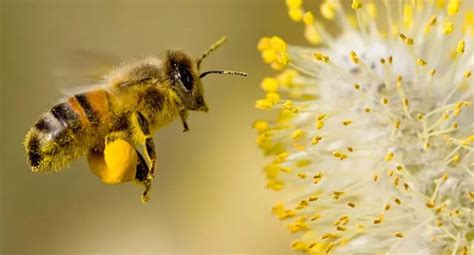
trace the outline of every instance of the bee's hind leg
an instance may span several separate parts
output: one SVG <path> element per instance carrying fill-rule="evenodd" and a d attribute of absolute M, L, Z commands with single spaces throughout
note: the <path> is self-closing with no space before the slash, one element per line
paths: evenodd
<path fill-rule="evenodd" d="M 140 161 L 142 162 L 140 167 L 148 169 L 145 180 L 140 181 L 145 187 L 145 191 L 142 197 L 142 201 L 145 202 L 149 200 L 148 194 L 150 190 L 151 186 L 151 182 L 153 181 L 156 167 L 156 162 L 157 158 L 153 138 L 150 131 L 151 127 L 149 122 L 143 114 L 139 112 L 135 112 L 133 115 L 132 121 L 134 133 L 134 140 L 140 144 L 144 145 L 145 156 L 149 163 L 148 167 L 143 157 L 139 154 L 141 158 Z"/>
<path fill-rule="evenodd" d="M 139 183 L 145 187 L 145 189 L 141 197 L 142 203 L 147 203 L 150 199 L 149 192 L 150 194 L 152 179 L 149 175 L 149 168 L 147 165 L 145 160 L 141 154 L 138 150 L 136 150 L 138 157 L 138 163 L 137 161 L 135 180 Z"/>

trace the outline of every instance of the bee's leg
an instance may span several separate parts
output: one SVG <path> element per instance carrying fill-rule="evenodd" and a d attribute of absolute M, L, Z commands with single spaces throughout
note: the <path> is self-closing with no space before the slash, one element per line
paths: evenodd
<path fill-rule="evenodd" d="M 150 189 L 151 181 L 153 180 L 155 171 L 156 163 L 156 153 L 154 143 L 152 136 L 150 132 L 150 126 L 149 122 L 142 113 L 138 112 L 134 112 L 133 119 L 132 123 L 137 127 L 134 128 L 135 132 L 134 135 L 134 139 L 138 142 L 144 144 L 145 150 L 145 155 L 150 163 L 148 168 L 149 170 L 147 174 L 145 187 L 145 191 L 141 199 L 145 201 L 150 198 L 146 196 Z"/>
<path fill-rule="evenodd" d="M 189 127 L 186 121 L 188 116 L 188 111 L 186 109 L 182 109 L 181 111 L 180 109 L 180 116 L 183 126 L 184 130 L 182 131 L 185 132 L 189 131 Z"/>
<path fill-rule="evenodd" d="M 142 184 L 145 188 L 145 190 L 142 195 L 142 202 L 145 203 L 149 201 L 150 200 L 149 193 L 151 189 L 151 183 L 152 179 L 148 178 L 148 175 L 149 169 L 144 158 L 138 150 L 136 150 L 138 158 L 138 162 L 136 168 L 136 173 L 135 178 L 138 183 Z"/>

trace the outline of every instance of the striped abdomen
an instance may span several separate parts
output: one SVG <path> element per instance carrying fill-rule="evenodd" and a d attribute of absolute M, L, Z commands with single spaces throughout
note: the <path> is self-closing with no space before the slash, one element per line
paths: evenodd
<path fill-rule="evenodd" d="M 64 101 L 52 107 L 50 111 L 44 114 L 29 131 L 25 140 L 25 147 L 29 163 L 34 171 L 41 171 L 58 170 L 64 167 L 73 159 L 85 155 L 90 147 L 94 142 L 90 134 L 99 134 L 104 123 L 108 123 L 110 113 L 108 95 L 105 90 L 95 90 L 70 97 Z"/>

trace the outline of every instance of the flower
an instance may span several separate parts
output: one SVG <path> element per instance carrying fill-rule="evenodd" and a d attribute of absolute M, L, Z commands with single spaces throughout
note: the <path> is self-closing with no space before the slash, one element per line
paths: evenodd
<path fill-rule="evenodd" d="M 459 0 L 406 1 L 375 3 L 371 1 L 352 0 L 350 13 L 336 0 L 325 0 L 320 7 L 321 18 L 309 11 L 304 10 L 302 0 L 286 0 L 291 20 L 304 23 L 305 37 L 312 46 L 308 47 L 288 45 L 278 36 L 262 38 L 258 46 L 264 60 L 279 72 L 273 77 L 266 77 L 260 86 L 267 93 L 265 98 L 257 101 L 256 108 L 276 112 L 274 119 L 255 121 L 254 126 L 258 133 L 257 144 L 272 161 L 264 167 L 268 188 L 285 194 L 286 201 L 275 205 L 271 211 L 299 237 L 291 244 L 292 249 L 312 254 L 332 253 L 337 254 L 360 253 L 367 254 L 470 254 L 474 247 L 474 110 L 472 106 L 474 98 L 474 84 L 471 76 L 474 63 L 472 38 L 474 34 L 472 2 L 463 3 Z M 337 36 L 328 32 L 322 21 L 339 27 Z"/>

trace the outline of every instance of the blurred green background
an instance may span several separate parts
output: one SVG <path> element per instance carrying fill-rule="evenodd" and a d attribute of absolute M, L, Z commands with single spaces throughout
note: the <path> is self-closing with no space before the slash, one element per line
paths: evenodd
<path fill-rule="evenodd" d="M 1 150 L 0 156 L 1 182 L 0 254 L 288 254 L 291 237 L 287 230 L 271 215 L 270 208 L 278 199 L 278 195 L 264 188 L 264 177 L 261 170 L 264 160 L 254 141 L 256 136 L 250 124 L 263 114 L 254 109 L 254 101 L 262 96 L 259 87 L 260 79 L 273 72 L 261 60 L 256 47 L 259 38 L 266 35 L 282 34 L 289 43 L 303 43 L 303 26 L 290 22 L 283 0 L 246 0 L 90 1 L 86 0 L 64 1 L 16 1 L 2 0 L 0 7 L 1 60 L 0 64 Z M 167 49 L 181 48 L 196 57 L 222 35 L 228 35 L 229 42 L 206 60 L 203 69 L 226 68 L 248 72 L 250 77 L 210 76 L 204 81 L 210 113 L 191 113 L 189 120 L 191 131 L 184 135 L 179 120 L 155 134 L 158 153 L 158 174 L 152 190 L 152 201 L 145 206 L 140 203 L 141 187 L 131 184 L 112 186 L 103 184 L 88 169 L 83 159 L 74 162 L 70 168 L 59 173 L 46 175 L 32 173 L 27 165 L 22 143 L 25 134 L 41 113 L 47 111 L 62 96 L 53 75 L 64 52 L 73 49 L 84 49 L 109 53 L 123 59 L 154 54 L 161 55 Z M 71 84 L 65 81 L 64 88 Z"/>

